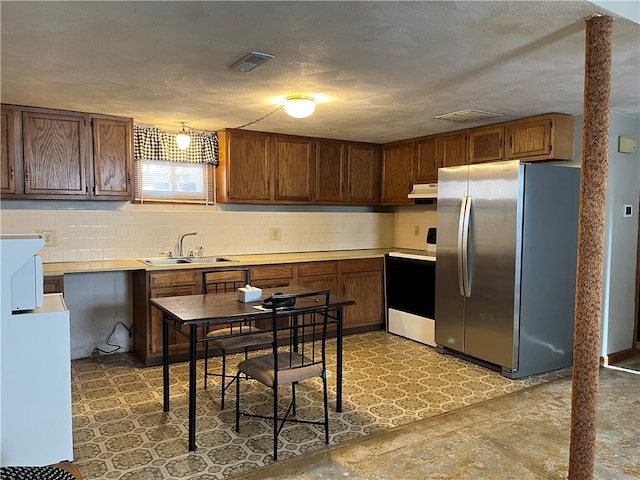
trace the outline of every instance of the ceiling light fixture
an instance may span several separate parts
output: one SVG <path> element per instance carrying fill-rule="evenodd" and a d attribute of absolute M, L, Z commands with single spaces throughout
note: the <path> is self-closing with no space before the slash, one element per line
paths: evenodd
<path fill-rule="evenodd" d="M 182 132 L 176 135 L 176 143 L 178 147 L 182 150 L 184 150 L 188 148 L 190 144 L 190 140 L 191 140 L 190 136 L 185 130 L 185 123 L 181 121 L 182 128 Z"/>
<path fill-rule="evenodd" d="M 295 118 L 305 118 L 311 115 L 315 110 L 315 101 L 312 97 L 300 95 L 293 95 L 287 97 L 284 104 L 284 109 L 287 114 Z"/>

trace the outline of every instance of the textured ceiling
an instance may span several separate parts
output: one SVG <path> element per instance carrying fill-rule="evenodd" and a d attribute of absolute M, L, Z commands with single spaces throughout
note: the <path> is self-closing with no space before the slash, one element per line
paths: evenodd
<path fill-rule="evenodd" d="M 315 115 L 306 119 L 292 119 L 280 110 L 248 129 L 372 142 L 385 142 L 483 124 L 460 124 L 433 118 L 440 114 L 470 108 L 503 114 L 499 121 L 552 112 L 582 114 L 583 96 L 585 26 L 582 18 L 605 11 L 588 1 L 343 2 L 14 2 L 2 0 L 1 7 L 1 102 L 130 116 L 138 123 L 177 132 L 182 121 L 193 129 L 213 130 L 245 124 L 272 112 L 287 94 L 309 94 L 319 99 Z M 640 24 L 618 17 L 615 22 L 611 107 L 617 113 L 640 118 Z M 273 53 L 276 57 L 250 72 L 231 71 L 227 67 L 251 50 Z"/>

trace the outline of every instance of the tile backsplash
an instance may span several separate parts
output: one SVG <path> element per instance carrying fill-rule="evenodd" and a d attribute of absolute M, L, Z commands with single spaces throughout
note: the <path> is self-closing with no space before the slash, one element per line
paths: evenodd
<path fill-rule="evenodd" d="M 203 246 L 206 255 L 252 254 L 313 251 L 322 251 L 393 247 L 397 231 L 394 213 L 371 211 L 365 208 L 309 210 L 292 207 L 272 207 L 267 211 L 249 207 L 242 211 L 222 209 L 218 206 L 144 205 L 126 203 L 68 202 L 3 201 L 0 222 L 2 233 L 34 233 L 38 230 L 56 230 L 56 246 L 45 247 L 38 253 L 44 262 L 58 262 L 142 258 L 163 256 L 163 252 L 172 251 L 177 255 L 177 241 L 180 234 L 197 231 L 199 235 L 186 237 L 184 241 L 185 253 Z M 270 240 L 270 228 L 280 228 L 280 240 Z"/>

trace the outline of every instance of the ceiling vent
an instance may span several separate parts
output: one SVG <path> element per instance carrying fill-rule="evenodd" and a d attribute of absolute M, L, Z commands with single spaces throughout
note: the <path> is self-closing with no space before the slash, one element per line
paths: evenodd
<path fill-rule="evenodd" d="M 494 113 L 481 111 L 477 110 L 468 109 L 455 112 L 445 114 L 434 117 L 437 119 L 440 119 L 463 123 L 473 122 L 487 119 L 496 117 L 500 117 L 503 115 Z"/>
<path fill-rule="evenodd" d="M 228 68 L 243 72 L 250 71 L 268 60 L 273 58 L 276 56 L 268 53 L 256 52 L 251 52 L 238 60 Z"/>

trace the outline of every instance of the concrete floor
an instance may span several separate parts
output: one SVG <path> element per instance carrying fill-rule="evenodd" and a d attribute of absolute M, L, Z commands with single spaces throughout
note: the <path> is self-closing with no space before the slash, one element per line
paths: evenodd
<path fill-rule="evenodd" d="M 293 458 L 239 477 L 243 479 L 435 479 L 566 479 L 568 471 L 571 405 L 571 378 L 567 377 L 406 425 L 387 430 L 306 456 Z M 597 440 L 594 479 L 640 479 L 640 356 L 636 357 L 618 365 L 635 369 L 636 373 L 605 368 L 600 371 L 598 391 Z"/>

